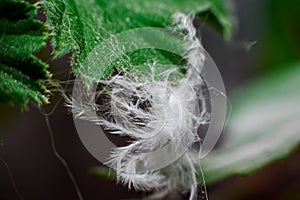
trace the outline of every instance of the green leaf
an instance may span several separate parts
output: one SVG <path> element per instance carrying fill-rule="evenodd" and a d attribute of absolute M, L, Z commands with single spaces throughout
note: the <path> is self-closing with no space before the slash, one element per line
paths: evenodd
<path fill-rule="evenodd" d="M 90 173 L 96 177 L 102 178 L 103 179 L 112 180 L 116 180 L 116 176 L 117 176 L 115 171 L 108 169 L 110 168 L 104 167 L 94 167 L 90 169 Z"/>
<path fill-rule="evenodd" d="M 23 107 L 27 106 L 28 99 L 38 104 L 48 101 L 45 95 L 46 90 L 41 81 L 50 77 L 50 73 L 46 70 L 47 65 L 33 55 L 46 44 L 45 41 L 48 36 L 44 33 L 45 27 L 43 23 L 35 19 L 36 13 L 39 8 L 23 1 L 17 0 L 2 0 L 0 6 L 0 57 L 0 102 L 3 102 L 17 105 Z"/>
<path fill-rule="evenodd" d="M 279 71 L 268 77 L 264 77 L 243 88 L 233 101 L 233 112 L 228 127 L 225 144 L 220 148 L 206 157 L 202 162 L 203 170 L 205 174 L 205 180 L 209 183 L 217 181 L 232 175 L 246 175 L 270 163 L 283 158 L 296 148 L 300 143 L 300 109 L 299 105 L 300 99 L 300 83 L 299 79 L 300 69 L 300 63 L 289 65 L 285 65 L 285 70 Z"/>
<path fill-rule="evenodd" d="M 231 16 L 230 10 L 228 6 L 230 6 L 225 4 L 230 2 L 231 1 L 219 0 L 210 0 L 209 3 L 209 7 L 206 11 L 198 12 L 197 16 L 201 19 L 206 23 L 214 28 L 223 34 L 223 35 L 227 40 L 231 38 L 232 31 L 233 25 L 233 20 Z"/>
<path fill-rule="evenodd" d="M 297 61 L 300 57 L 300 45 L 299 47 L 300 39 L 300 34 L 299 13 L 300 1 L 296 0 L 280 1 L 282 0 L 267 0 L 265 3 L 266 12 L 267 14 L 265 17 L 265 25 L 264 38 L 261 39 L 262 43 L 261 44 L 262 49 L 264 50 L 260 67 L 264 72 L 269 71 L 273 71 L 275 67 L 285 66 L 280 64 L 292 61 Z"/>
<path fill-rule="evenodd" d="M 75 75 L 80 69 L 80 67 L 90 52 L 98 45 L 113 34 L 117 34 L 130 29 L 146 27 L 157 27 L 164 28 L 173 26 L 173 20 L 172 15 L 179 11 L 188 14 L 193 14 L 200 17 L 220 30 L 226 37 L 230 36 L 232 26 L 231 21 L 231 16 L 226 2 L 222 0 L 188 0 L 184 1 L 178 0 L 153 0 L 149 1 L 141 0 L 97 0 L 93 1 L 79 0 L 46 0 L 44 6 L 48 20 L 47 22 L 53 35 L 52 40 L 52 44 L 55 50 L 56 58 L 72 51 L 72 64 Z M 152 49 L 146 49 L 127 54 L 128 59 L 120 63 L 126 68 L 130 70 L 135 66 L 143 65 L 145 61 L 154 60 L 164 64 L 177 64 L 182 62 L 182 58 L 170 53 Z M 102 79 L 110 75 L 118 65 L 115 63 L 111 66 L 89 66 L 90 70 L 89 75 Z M 169 36 L 163 42 L 175 43 L 176 38 Z M 162 38 L 165 33 L 160 33 Z"/>

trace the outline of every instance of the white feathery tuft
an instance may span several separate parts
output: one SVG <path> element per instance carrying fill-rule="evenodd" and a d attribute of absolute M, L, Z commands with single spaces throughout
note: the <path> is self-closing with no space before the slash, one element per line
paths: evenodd
<path fill-rule="evenodd" d="M 168 70 L 159 75 L 159 78 L 154 74 L 155 64 L 149 66 L 153 74 L 142 81 L 128 76 L 117 75 L 108 80 L 99 82 L 109 89 L 102 93 L 102 98 L 107 99 L 101 104 L 96 104 L 91 102 L 89 105 L 74 101 L 67 101 L 68 105 L 72 110 L 76 117 L 91 121 L 102 126 L 112 134 L 116 134 L 133 138 L 133 141 L 127 146 L 115 148 L 106 164 L 115 168 L 116 170 L 118 181 L 138 190 L 148 190 L 162 188 L 169 190 L 179 187 L 190 188 L 191 191 L 190 200 L 194 199 L 197 194 L 197 190 L 196 171 L 194 165 L 199 162 L 192 152 L 192 144 L 200 140 L 197 131 L 200 125 L 208 123 L 209 119 L 204 100 L 203 94 L 201 89 L 204 84 L 201 75 L 201 70 L 204 64 L 205 57 L 202 51 L 202 46 L 199 40 L 196 36 L 196 31 L 192 22 L 193 16 L 180 13 L 173 14 L 174 20 L 174 30 L 184 32 L 186 44 L 187 75 L 176 83 L 170 81 L 169 77 L 175 70 Z M 166 146 L 171 140 L 173 143 L 169 150 L 166 150 L 167 155 L 173 155 L 187 149 L 177 160 L 170 165 L 161 169 L 151 170 L 151 166 L 155 166 L 161 162 L 163 157 L 153 154 L 150 155 L 149 152 L 154 152 Z M 99 112 L 99 117 L 93 117 L 92 112 Z M 199 101 L 203 101 L 202 106 L 199 106 Z"/>

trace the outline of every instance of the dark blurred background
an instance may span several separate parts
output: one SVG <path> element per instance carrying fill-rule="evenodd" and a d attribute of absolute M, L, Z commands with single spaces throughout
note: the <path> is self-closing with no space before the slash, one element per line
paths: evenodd
<path fill-rule="evenodd" d="M 196 22 L 204 45 L 216 63 L 223 77 L 229 99 L 240 88 L 250 80 L 269 73 L 283 64 L 300 58 L 300 1 L 296 0 L 236 0 L 232 2 L 234 14 L 236 19 L 236 29 L 230 42 L 224 41 L 221 36 L 201 23 Z M 65 169 L 55 156 L 51 146 L 50 136 L 41 109 L 31 105 L 28 111 L 22 111 L 18 109 L 0 105 L 0 132 L 3 137 L 3 146 L 0 146 L 0 158 L 6 162 L 11 172 L 17 188 L 22 197 L 27 200 L 47 199 L 77 199 L 76 193 Z M 246 177 L 233 176 L 208 187 L 209 200 L 251 200 L 255 199 L 290 200 L 300 200 L 300 149 L 284 160 L 275 162 Z M 57 150 L 69 165 L 75 177 L 84 198 L 88 200 L 105 199 L 131 199 L 145 196 L 146 194 L 130 191 L 126 188 L 116 184 L 115 181 L 105 180 L 96 177 L 90 173 L 90 168 L 102 165 L 89 154 L 81 142 L 76 132 L 71 114 L 64 106 L 62 100 L 49 117 Z M 6 165 L 0 161 L 0 200 L 11 200 L 20 199 L 14 188 Z M 66 56 L 55 61 L 47 60 L 55 77 L 61 80 L 67 79 L 69 71 L 69 60 Z M 46 59 L 51 53 L 50 47 L 39 52 L 40 57 Z M 59 95 L 53 95 L 50 102 L 57 102 Z M 44 108 L 48 113 L 54 105 Z"/>

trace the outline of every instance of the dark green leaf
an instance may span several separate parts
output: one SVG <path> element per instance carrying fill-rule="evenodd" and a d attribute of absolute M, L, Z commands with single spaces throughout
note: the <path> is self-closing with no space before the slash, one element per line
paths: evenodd
<path fill-rule="evenodd" d="M 48 101 L 45 95 L 46 90 L 41 81 L 50 77 L 50 73 L 46 70 L 47 65 L 34 56 L 35 51 L 36 52 L 44 46 L 47 35 L 44 33 L 45 27 L 43 23 L 35 19 L 36 14 L 38 7 L 29 4 L 23 1 L 17 0 L 2 0 L 0 6 L 0 38 L 0 102 L 4 102 L 14 104 L 26 108 L 28 99 L 29 99 L 38 104 Z"/>
<path fill-rule="evenodd" d="M 263 47 L 264 53 L 262 57 L 262 61 L 260 66 L 262 70 L 267 71 L 273 71 L 275 66 L 276 67 L 284 66 L 285 63 L 292 61 L 297 61 L 300 57 L 300 45 L 299 47 L 300 39 L 300 32 L 299 13 L 300 1 L 296 0 L 280 1 L 282 0 L 268 0 L 264 2 L 266 5 L 266 25 L 264 33 L 264 37 L 261 40 Z"/>

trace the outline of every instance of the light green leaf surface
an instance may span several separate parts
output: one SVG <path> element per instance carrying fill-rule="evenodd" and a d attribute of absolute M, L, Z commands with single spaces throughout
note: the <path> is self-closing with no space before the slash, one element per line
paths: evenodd
<path fill-rule="evenodd" d="M 291 66 L 287 65 L 272 75 L 264 77 L 241 89 L 241 92 L 233 100 L 233 112 L 228 125 L 228 129 L 226 132 L 224 146 L 207 156 L 202 162 L 205 178 L 208 183 L 215 182 L 231 175 L 245 175 L 270 163 L 283 158 L 296 148 L 300 143 L 300 82 L 300 63 L 296 63 Z"/>
<path fill-rule="evenodd" d="M 55 50 L 56 58 L 72 51 L 72 62 L 73 70 L 77 75 L 81 65 L 92 50 L 98 45 L 113 34 L 117 34 L 130 29 L 146 27 L 159 27 L 164 28 L 172 27 L 174 22 L 172 16 L 175 12 L 182 12 L 188 14 L 193 14 L 199 17 L 219 30 L 228 38 L 232 29 L 231 18 L 228 7 L 227 2 L 222 0 L 188 0 L 184 1 L 178 0 L 125 0 L 45 0 L 44 7 L 47 14 L 49 28 L 52 32 L 52 44 Z M 182 58 L 171 53 L 155 49 L 144 49 L 126 54 L 127 60 L 121 59 L 118 64 L 114 63 L 108 66 L 88 66 L 92 69 L 87 74 L 97 79 L 101 79 L 105 78 L 111 74 L 116 67 L 120 70 L 119 64 L 123 66 L 122 69 L 130 70 L 135 66 L 139 66 L 145 63 L 151 63 L 153 60 L 163 64 L 182 64 Z M 177 38 L 169 37 L 164 42 L 172 43 Z"/>
<path fill-rule="evenodd" d="M 0 102 L 8 103 L 24 107 L 26 107 L 29 99 L 35 103 L 40 104 L 47 101 L 45 94 L 46 90 L 41 81 L 50 77 L 50 75 L 46 69 L 47 65 L 34 56 L 34 53 L 45 46 L 46 34 L 44 33 L 45 27 L 43 23 L 34 19 L 38 8 L 23 1 L 17 0 L 2 0 L 0 6 L 0 86 Z"/>

